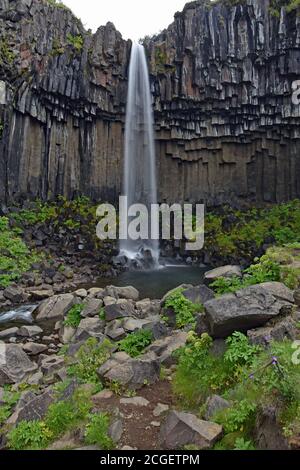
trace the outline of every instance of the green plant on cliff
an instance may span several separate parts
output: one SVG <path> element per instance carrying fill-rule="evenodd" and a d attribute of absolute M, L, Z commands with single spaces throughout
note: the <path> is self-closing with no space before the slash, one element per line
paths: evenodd
<path fill-rule="evenodd" d="M 83 48 L 84 40 L 82 35 L 73 35 L 69 33 L 67 35 L 67 40 L 69 44 L 69 45 L 73 47 L 77 53 L 79 53 L 81 52 Z"/>
<path fill-rule="evenodd" d="M 66 318 L 64 322 L 64 325 L 69 327 L 76 328 L 79 326 L 80 322 L 82 319 L 81 314 L 84 308 L 84 304 L 75 304 L 68 312 Z"/>
<path fill-rule="evenodd" d="M 132 333 L 128 335 L 124 339 L 119 342 L 119 350 L 125 352 L 133 358 L 137 357 L 142 354 L 145 348 L 150 345 L 153 339 L 153 335 L 151 331 L 145 329 Z"/>
<path fill-rule="evenodd" d="M 5 217 L 0 217 L 0 287 L 7 287 L 11 282 L 16 281 L 21 277 L 21 275 L 30 269 L 33 263 L 38 262 L 41 257 L 29 249 L 20 237 L 20 233 L 18 229 L 13 229 L 9 227 L 9 220 Z"/>

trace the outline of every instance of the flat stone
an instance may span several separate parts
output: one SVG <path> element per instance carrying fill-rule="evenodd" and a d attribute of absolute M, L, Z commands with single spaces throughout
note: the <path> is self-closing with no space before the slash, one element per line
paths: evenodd
<path fill-rule="evenodd" d="M 40 344 L 32 342 L 27 342 L 29 343 L 26 343 L 22 346 L 24 351 L 30 355 L 32 356 L 41 354 L 42 353 L 46 351 L 47 351 L 48 347 L 43 344 Z"/>
<path fill-rule="evenodd" d="M 174 411 L 170 411 L 166 419 L 161 428 L 160 438 L 163 448 L 170 449 L 179 449 L 184 447 L 185 445 L 192 444 L 196 445 L 200 449 L 211 449 L 220 437 L 221 438 L 223 429 L 220 425 L 207 421 L 200 420 L 193 414 Z"/>
<path fill-rule="evenodd" d="M 120 400 L 120 404 L 133 406 L 140 407 L 147 407 L 150 403 L 148 400 L 143 397 L 141 397 L 135 396 L 137 397 L 127 398 L 121 398 Z"/>
<path fill-rule="evenodd" d="M 165 413 L 169 410 L 169 405 L 164 404 L 160 403 L 158 403 L 153 412 L 153 415 L 156 417 L 158 417 Z"/>
<path fill-rule="evenodd" d="M 53 289 L 49 289 L 41 290 L 40 290 L 31 289 L 26 291 L 29 293 L 31 299 L 34 300 L 38 300 L 36 301 L 47 299 L 53 296 L 54 294 L 54 293 Z"/>

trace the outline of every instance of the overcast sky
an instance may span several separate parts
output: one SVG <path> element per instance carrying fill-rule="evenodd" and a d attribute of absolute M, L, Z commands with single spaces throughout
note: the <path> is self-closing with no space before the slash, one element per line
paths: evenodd
<path fill-rule="evenodd" d="M 94 31 L 100 26 L 105 24 L 109 21 L 113 22 L 116 27 L 122 34 L 125 39 L 129 39 L 137 40 L 147 35 L 152 35 L 167 27 L 172 22 L 175 13 L 182 10 L 184 6 L 189 0 L 63 0 L 63 3 L 70 7 L 75 14 L 80 18 L 87 29 L 90 28 Z"/>

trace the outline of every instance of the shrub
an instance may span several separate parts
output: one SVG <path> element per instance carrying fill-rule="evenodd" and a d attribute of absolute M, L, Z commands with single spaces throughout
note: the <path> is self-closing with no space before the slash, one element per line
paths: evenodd
<path fill-rule="evenodd" d="M 96 338 L 89 338 L 83 346 L 81 347 L 76 355 L 76 363 L 72 365 L 68 368 L 68 372 L 70 376 L 73 376 L 80 380 L 83 383 L 94 383 L 100 385 L 100 381 L 97 373 L 97 369 L 105 362 L 109 359 L 112 349 L 112 345 L 110 341 L 106 340 L 101 344 L 99 344 Z"/>
<path fill-rule="evenodd" d="M 22 421 L 13 429 L 9 432 L 8 437 L 8 447 L 15 450 L 38 450 L 47 447 L 48 443 L 52 437 L 52 434 L 43 421 Z"/>
<path fill-rule="evenodd" d="M 132 357 L 137 357 L 142 354 L 145 348 L 150 345 L 153 339 L 153 333 L 149 330 L 141 330 L 130 334 L 124 339 L 119 342 L 119 350 L 125 352 Z"/>
<path fill-rule="evenodd" d="M 114 444 L 112 440 L 108 435 L 110 420 L 108 415 L 103 413 L 98 414 L 90 415 L 90 422 L 86 425 L 85 436 L 85 441 L 87 445 L 97 445 L 103 450 L 110 450 L 114 448 Z"/>
<path fill-rule="evenodd" d="M 82 319 L 81 314 L 84 308 L 84 304 L 75 304 L 68 312 L 66 318 L 64 321 L 64 325 L 69 327 L 76 328 L 78 327 Z"/>
<path fill-rule="evenodd" d="M 195 325 L 195 313 L 199 313 L 203 311 L 203 306 L 201 305 L 194 304 L 183 295 L 183 289 L 178 289 L 170 293 L 165 302 L 165 308 L 171 308 L 174 310 L 176 317 L 176 324 L 177 328 L 182 328 L 188 325 Z"/>

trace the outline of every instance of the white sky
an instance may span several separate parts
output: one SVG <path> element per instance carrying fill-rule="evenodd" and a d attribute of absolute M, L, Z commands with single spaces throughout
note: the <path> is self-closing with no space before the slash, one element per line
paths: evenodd
<path fill-rule="evenodd" d="M 86 28 L 90 28 L 94 31 L 100 26 L 104 25 L 110 20 L 122 34 L 125 39 L 130 39 L 137 40 L 147 35 L 152 35 L 157 33 L 172 23 L 174 15 L 177 11 L 181 11 L 186 3 L 191 0 L 63 0 L 64 4 L 71 8 L 75 15 L 79 17 Z"/>

